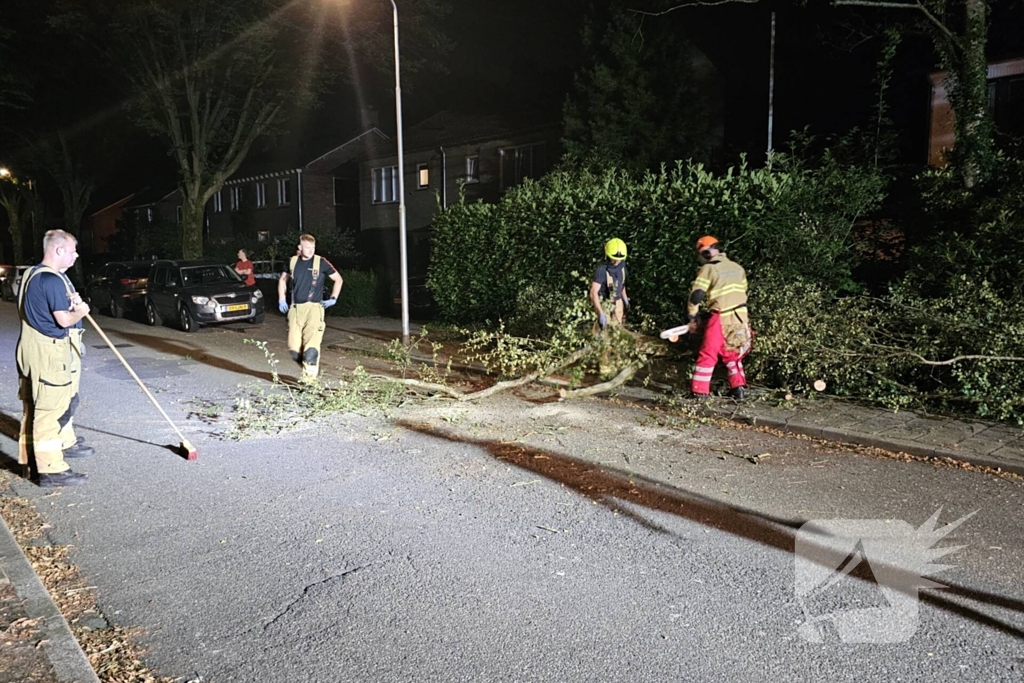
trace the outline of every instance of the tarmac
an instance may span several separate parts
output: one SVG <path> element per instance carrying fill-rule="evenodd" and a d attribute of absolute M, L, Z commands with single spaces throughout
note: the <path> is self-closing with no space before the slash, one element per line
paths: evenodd
<path fill-rule="evenodd" d="M 766 400 L 765 393 L 755 389 L 751 399 L 741 403 L 725 398 L 713 400 L 703 408 L 713 415 L 744 424 L 771 428 L 780 431 L 839 443 L 866 446 L 928 459 L 950 460 L 1024 476 L 1024 430 L 1017 426 L 968 418 L 930 415 L 908 410 L 899 412 L 859 405 L 822 394 L 812 398 L 785 402 Z M 82 683 L 99 681 L 66 621 L 41 582 L 4 522 L 0 527 L 0 582 L 10 581 L 29 618 L 40 618 L 40 629 L 45 639 L 43 646 L 50 668 L 51 680 Z M 364 350 L 373 344 L 401 338 L 401 321 L 387 318 L 328 318 L 327 323 L 344 340 L 329 347 L 342 352 Z M 639 386 L 625 386 L 616 393 L 621 398 L 645 401 L 658 398 L 663 395 Z M 11 672 L 0 666 L 3 680 L 46 680 L 46 672 Z M 444 364 L 447 359 L 414 352 L 413 361 Z M 421 334 L 420 325 L 411 325 L 411 335 Z M 0 644 L 0 662 L 3 658 L 3 650 Z M 464 370 L 477 370 L 463 365 Z"/>

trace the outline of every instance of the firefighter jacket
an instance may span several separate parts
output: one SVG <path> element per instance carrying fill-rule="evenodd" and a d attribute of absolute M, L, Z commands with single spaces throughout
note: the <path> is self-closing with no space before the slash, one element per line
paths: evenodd
<path fill-rule="evenodd" d="M 697 315 L 700 302 L 705 300 L 711 312 L 727 313 L 746 308 L 747 301 L 747 280 L 745 271 L 739 264 L 730 260 L 725 253 L 719 253 L 712 260 L 701 267 L 692 285 L 687 308 L 688 317 L 692 318 Z"/>

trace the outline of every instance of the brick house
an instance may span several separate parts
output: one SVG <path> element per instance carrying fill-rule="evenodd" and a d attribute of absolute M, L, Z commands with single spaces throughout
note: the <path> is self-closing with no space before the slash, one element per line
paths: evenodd
<path fill-rule="evenodd" d="M 263 243 L 275 236 L 289 232 L 358 231 L 360 227 L 360 208 L 358 198 L 358 166 L 354 160 L 362 155 L 379 153 L 379 148 L 394 144 L 378 128 L 372 127 L 358 135 L 319 154 L 299 155 L 298 159 L 272 159 L 245 164 L 208 203 L 206 209 L 207 234 L 210 239 L 226 241 L 241 236 L 254 238 Z"/>
<path fill-rule="evenodd" d="M 988 64 L 989 104 L 997 130 L 1006 133 L 1020 135 L 1024 134 L 1024 58 L 1016 58 Z M 928 144 L 928 165 L 935 167 L 946 166 L 945 154 L 955 146 L 954 113 L 945 87 L 948 71 L 930 73 L 931 89 L 931 99 Z"/>
<path fill-rule="evenodd" d="M 121 250 L 135 251 L 129 244 L 116 245 L 118 238 L 131 240 L 142 231 L 153 225 L 169 226 L 181 223 L 181 205 L 179 189 L 153 188 L 148 187 L 120 199 L 98 210 L 89 216 L 89 224 L 88 237 L 92 255 L 102 256 L 108 254 L 119 246 Z M 128 254 L 128 257 L 143 256 L 143 254 Z"/>
<path fill-rule="evenodd" d="M 424 278 L 429 262 L 429 227 L 438 208 L 446 206 L 456 199 L 461 186 L 467 200 L 497 201 L 504 192 L 529 177 L 536 178 L 544 174 L 560 156 L 560 124 L 538 117 L 484 116 L 441 112 L 407 129 L 404 135 L 404 173 L 409 276 L 414 281 Z M 397 283 L 399 268 L 397 151 L 392 143 L 383 153 L 364 155 L 359 161 L 359 198 L 361 218 L 361 247 L 385 268 L 387 279 Z"/>

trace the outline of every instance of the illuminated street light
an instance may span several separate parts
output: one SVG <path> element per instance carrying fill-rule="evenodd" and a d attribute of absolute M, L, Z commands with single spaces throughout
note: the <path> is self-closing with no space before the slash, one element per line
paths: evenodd
<path fill-rule="evenodd" d="M 0 178 L 6 178 L 11 176 L 11 172 L 5 167 L 0 167 Z"/>

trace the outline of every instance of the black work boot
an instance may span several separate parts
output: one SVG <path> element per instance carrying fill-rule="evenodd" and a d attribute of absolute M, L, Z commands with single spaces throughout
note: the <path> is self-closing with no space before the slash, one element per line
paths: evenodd
<path fill-rule="evenodd" d="M 38 485 L 43 488 L 53 488 L 67 486 L 73 486 L 85 483 L 88 479 L 87 475 L 73 472 L 70 469 L 63 472 L 55 473 L 40 473 L 39 478 Z"/>
<path fill-rule="evenodd" d="M 77 443 L 62 451 L 64 459 L 85 457 L 93 455 L 95 451 L 92 447 L 85 445 L 79 440 Z"/>
<path fill-rule="evenodd" d="M 734 387 L 730 392 L 730 396 L 736 400 L 741 401 L 745 400 L 746 396 L 746 387 L 744 386 Z"/>

